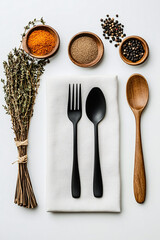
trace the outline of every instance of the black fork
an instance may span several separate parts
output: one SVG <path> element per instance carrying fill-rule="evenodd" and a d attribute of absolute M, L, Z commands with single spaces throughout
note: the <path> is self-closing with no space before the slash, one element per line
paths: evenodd
<path fill-rule="evenodd" d="M 72 192 L 72 196 L 75 198 L 79 198 L 81 193 L 80 177 L 79 173 L 78 160 L 77 141 L 77 125 L 82 115 L 82 110 L 81 91 L 81 84 L 76 84 L 76 94 L 74 93 L 75 91 L 75 87 L 73 83 L 72 92 L 72 98 L 71 95 L 71 87 L 69 83 L 68 103 L 68 117 L 73 124 L 73 162 L 72 177 L 71 188 Z"/>

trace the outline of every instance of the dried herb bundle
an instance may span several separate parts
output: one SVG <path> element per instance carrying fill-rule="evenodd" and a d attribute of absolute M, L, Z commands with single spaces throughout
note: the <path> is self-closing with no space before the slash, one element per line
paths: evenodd
<path fill-rule="evenodd" d="M 40 77 L 44 71 L 44 66 L 50 61 L 46 60 L 38 60 L 29 56 L 21 48 L 15 49 L 8 54 L 8 61 L 3 61 L 4 71 L 6 76 L 6 80 L 1 80 L 3 84 L 6 105 L 4 106 L 6 113 L 10 115 L 12 121 L 12 125 L 15 135 L 15 139 L 19 155 L 18 161 L 18 174 L 16 190 L 15 195 L 15 203 L 21 206 L 29 208 L 33 208 L 37 206 L 37 204 L 32 187 L 27 167 L 27 154 L 28 136 L 30 121 L 33 114 L 33 108 L 35 101 L 38 89 L 40 82 Z"/>

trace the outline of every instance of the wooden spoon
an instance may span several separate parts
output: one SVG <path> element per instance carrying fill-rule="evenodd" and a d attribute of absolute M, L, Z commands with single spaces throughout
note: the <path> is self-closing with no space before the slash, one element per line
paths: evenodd
<path fill-rule="evenodd" d="M 130 107 L 134 114 L 136 122 L 136 135 L 135 156 L 134 177 L 134 192 L 135 198 L 138 203 L 142 203 L 145 201 L 146 189 L 146 183 L 145 170 L 143 156 L 142 146 L 141 139 L 140 122 L 141 114 L 146 105 L 148 101 L 149 95 L 149 90 L 148 85 L 146 80 L 142 75 L 138 74 L 134 74 L 129 78 L 127 83 L 126 90 L 127 100 Z"/>

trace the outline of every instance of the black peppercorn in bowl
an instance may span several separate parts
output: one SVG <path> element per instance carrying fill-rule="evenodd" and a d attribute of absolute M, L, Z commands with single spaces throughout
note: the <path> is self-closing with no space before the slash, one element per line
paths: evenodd
<path fill-rule="evenodd" d="M 130 65 L 138 65 L 143 63 L 147 58 L 149 54 L 149 48 L 147 42 L 142 38 L 138 36 L 130 36 L 126 38 L 122 41 L 122 42 L 119 48 L 119 53 L 122 60 L 126 63 Z"/>

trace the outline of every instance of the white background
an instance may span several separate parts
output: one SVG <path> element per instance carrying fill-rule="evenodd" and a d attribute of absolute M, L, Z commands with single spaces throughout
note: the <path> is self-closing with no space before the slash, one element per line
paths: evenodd
<path fill-rule="evenodd" d="M 74 239 L 79 240 L 85 239 L 90 240 L 122 240 L 120 239 L 141 240 L 160 240 L 160 231 L 159 227 L 160 221 L 160 123 L 160 43 L 159 19 L 160 9 L 159 0 L 145 1 L 147 0 L 120 0 L 109 1 L 103 0 L 56 0 L 35 1 L 31 0 L 24 1 L 20 0 L 1 0 L 0 5 L 0 76 L 4 78 L 2 63 L 7 57 L 8 52 L 14 47 L 19 45 L 20 35 L 23 31 L 23 27 L 31 20 L 43 16 L 47 23 L 56 29 L 60 35 L 61 45 L 57 55 L 52 59 L 50 64 L 46 67 L 46 71 L 41 80 L 41 84 L 37 98 L 35 108 L 34 115 L 31 122 L 29 138 L 29 161 L 28 165 L 34 190 L 39 206 L 34 210 L 25 209 L 13 204 L 15 187 L 17 175 L 17 166 L 10 163 L 17 159 L 17 150 L 13 139 L 14 137 L 9 116 L 5 114 L 4 110 L 0 106 L 0 240 L 36 239 L 41 240 L 47 239 L 68 240 Z M 117 74 L 119 78 L 119 91 L 120 125 L 121 134 L 120 141 L 121 179 L 121 198 L 122 212 L 118 214 L 54 214 L 45 212 L 45 100 L 45 82 L 48 77 L 63 75 L 95 75 L 93 74 L 109 75 Z M 125 26 L 125 30 L 128 36 L 133 34 L 142 36 L 148 42 L 150 49 L 150 55 L 148 61 L 142 65 L 135 67 L 126 65 L 120 58 L 117 49 L 102 38 L 105 46 L 105 54 L 103 60 L 97 67 L 90 69 L 85 69 L 77 67 L 69 60 L 67 50 L 68 43 L 71 37 L 76 33 L 82 31 L 92 31 L 102 37 L 102 32 L 99 19 L 109 13 L 112 17 L 117 13 L 120 15 L 119 19 Z M 142 205 L 138 205 L 134 199 L 132 184 L 133 173 L 134 155 L 135 128 L 133 115 L 126 101 L 126 83 L 129 76 L 136 72 L 143 74 L 146 78 L 148 82 L 150 90 L 150 97 L 148 105 L 142 117 L 142 137 L 147 180 L 147 193 L 146 202 Z M 2 84 L 0 90 L 0 105 L 4 103 L 3 97 Z"/>

